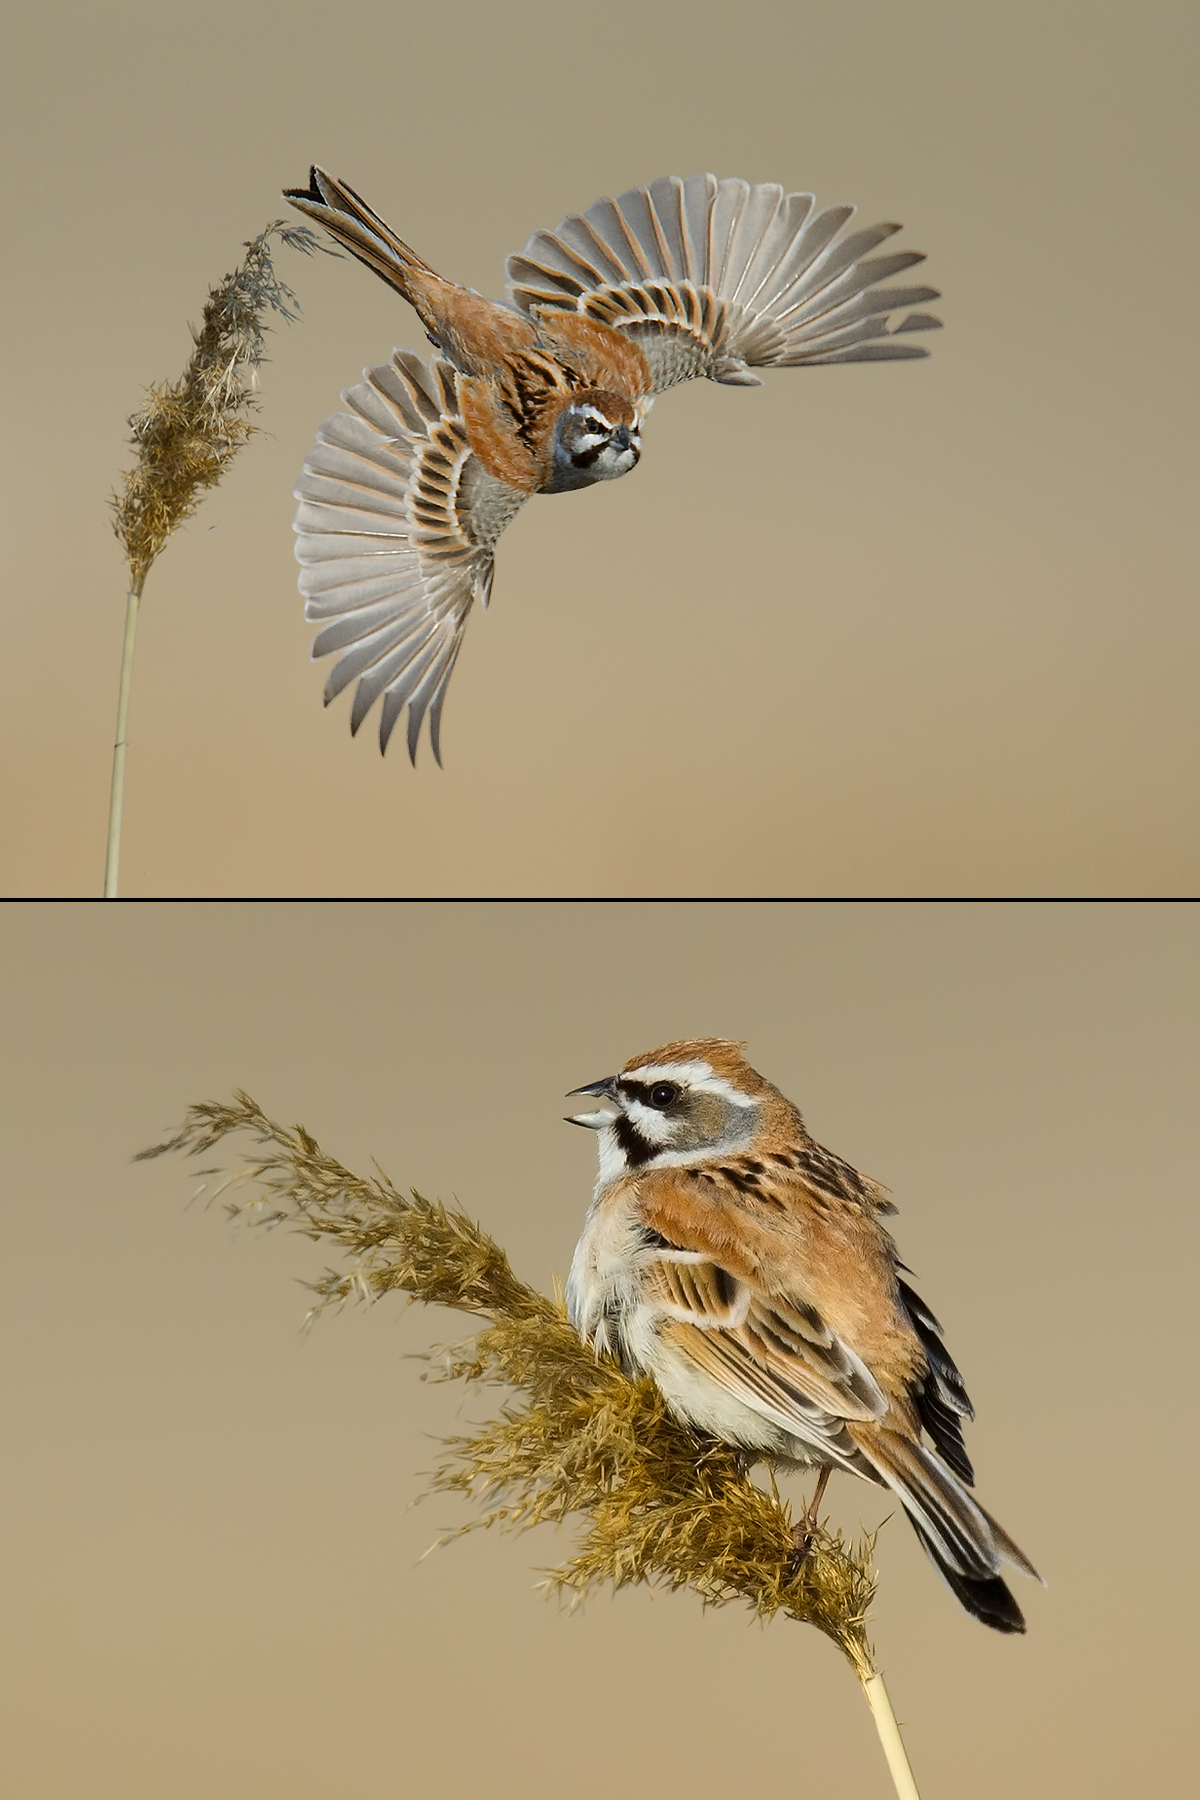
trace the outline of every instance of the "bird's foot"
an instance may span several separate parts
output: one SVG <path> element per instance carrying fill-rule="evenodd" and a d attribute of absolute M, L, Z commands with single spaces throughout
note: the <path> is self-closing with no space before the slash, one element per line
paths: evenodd
<path fill-rule="evenodd" d="M 794 1547 L 788 1563 L 788 1579 L 793 1580 L 799 1575 L 810 1553 L 812 1545 L 812 1538 L 810 1533 L 799 1534 L 796 1529 L 792 1534 Z"/>
<path fill-rule="evenodd" d="M 793 1579 L 799 1574 L 812 1550 L 818 1526 L 818 1508 L 831 1471 L 827 1466 L 822 1471 L 812 1498 L 800 1519 L 791 1532 L 793 1551 L 789 1563 L 789 1577 Z"/>

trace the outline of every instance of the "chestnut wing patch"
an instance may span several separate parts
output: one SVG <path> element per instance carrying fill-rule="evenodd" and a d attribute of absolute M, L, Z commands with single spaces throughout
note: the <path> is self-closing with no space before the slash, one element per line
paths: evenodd
<path fill-rule="evenodd" d="M 815 1429 L 825 1440 L 847 1420 L 867 1421 L 883 1417 L 888 1402 L 864 1363 L 828 1329 L 814 1308 L 805 1303 L 764 1296 L 714 1261 L 693 1252 L 673 1251 L 653 1256 L 644 1267 L 644 1282 L 670 1323 L 663 1328 L 708 1374 L 748 1404 L 811 1439 Z"/>

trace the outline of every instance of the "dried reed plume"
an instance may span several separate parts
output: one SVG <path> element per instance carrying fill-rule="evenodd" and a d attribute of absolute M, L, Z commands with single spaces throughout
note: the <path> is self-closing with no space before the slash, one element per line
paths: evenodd
<path fill-rule="evenodd" d="M 597 1359 L 569 1324 L 561 1297 L 549 1298 L 517 1279 L 501 1246 L 457 1208 L 398 1191 L 382 1172 L 364 1180 L 327 1155 L 301 1125 L 289 1130 L 272 1121 L 248 1095 L 237 1090 L 234 1103 L 191 1106 L 179 1134 L 139 1155 L 139 1161 L 174 1151 L 203 1156 L 231 1133 L 248 1130 L 261 1148 L 230 1171 L 204 1169 L 201 1193 L 225 1197 L 228 1214 L 268 1228 L 287 1223 L 315 1240 L 331 1242 L 352 1259 L 348 1270 L 330 1270 L 314 1284 L 309 1322 L 331 1305 L 373 1300 L 391 1291 L 479 1316 L 488 1322 L 473 1340 L 428 1358 L 442 1378 L 499 1386 L 510 1392 L 496 1419 L 472 1435 L 449 1440 L 431 1487 L 483 1497 L 487 1509 L 462 1531 L 494 1525 L 519 1529 L 580 1514 L 585 1526 L 574 1555 L 548 1575 L 547 1588 L 574 1600 L 607 1583 L 696 1589 L 708 1606 L 743 1600 L 763 1619 L 779 1613 L 817 1627 L 843 1651 L 864 1686 L 901 1800 L 919 1800 L 891 1708 L 867 1640 L 866 1621 L 874 1590 L 871 1537 L 851 1547 L 840 1534 L 817 1530 L 799 1567 L 786 1503 L 751 1482 L 743 1458 L 728 1447 L 700 1437 L 669 1417 L 651 1380 L 629 1378 L 613 1360 Z"/>
<path fill-rule="evenodd" d="M 239 448 L 257 431 L 247 415 L 260 405 L 255 390 L 258 368 L 265 359 L 266 313 L 275 311 L 288 321 L 298 317 L 296 297 L 274 270 L 267 244 L 272 235 L 305 254 L 327 249 L 308 228 L 275 221 L 245 246 L 247 253 L 239 267 L 209 292 L 199 332 L 193 329 L 194 351 L 181 379 L 151 387 L 144 405 L 128 420 L 138 452 L 137 466 L 125 473 L 122 490 L 113 496 L 114 530 L 124 546 L 130 572 L 110 804 L 105 897 L 116 897 L 128 714 L 137 616 L 146 575 L 172 532 L 196 512 L 202 492 L 218 484 Z"/>

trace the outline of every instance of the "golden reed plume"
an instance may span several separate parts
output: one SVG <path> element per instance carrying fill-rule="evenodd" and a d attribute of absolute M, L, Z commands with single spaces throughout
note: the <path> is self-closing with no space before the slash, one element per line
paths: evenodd
<path fill-rule="evenodd" d="M 245 246 L 247 254 L 240 265 L 209 292 L 200 329 L 193 330 L 194 350 L 181 378 L 149 388 L 145 402 L 128 420 L 139 458 L 112 499 L 114 531 L 124 546 L 130 573 L 111 792 L 104 896 L 117 897 L 128 714 L 137 616 L 146 575 L 171 534 L 196 512 L 202 492 L 219 483 L 237 451 L 257 430 L 247 415 L 258 407 L 257 370 L 265 358 L 266 315 L 272 311 L 291 321 L 299 315 L 295 295 L 274 270 L 268 246 L 271 235 L 306 254 L 327 249 L 309 229 L 275 221 Z"/>
<path fill-rule="evenodd" d="M 778 1613 L 816 1627 L 839 1646 L 865 1688 L 900 1800 L 919 1798 L 865 1627 L 873 1594 L 872 1537 L 850 1546 L 839 1532 L 813 1531 L 806 1556 L 798 1559 L 787 1504 L 751 1481 L 743 1456 L 674 1422 L 650 1379 L 630 1380 L 615 1361 L 597 1358 L 569 1324 L 561 1296 L 549 1297 L 519 1280 L 500 1245 L 459 1209 L 397 1190 L 381 1171 L 369 1179 L 356 1175 L 327 1154 L 301 1125 L 288 1129 L 272 1121 L 248 1095 L 237 1091 L 232 1104 L 195 1104 L 177 1135 L 139 1154 L 139 1161 L 177 1150 L 202 1157 L 233 1132 L 249 1131 L 258 1147 L 230 1169 L 204 1168 L 200 1193 L 224 1198 L 228 1214 L 268 1228 L 286 1224 L 339 1249 L 351 1263 L 313 1283 L 309 1322 L 330 1305 L 374 1300 L 390 1292 L 480 1316 L 487 1324 L 472 1341 L 427 1356 L 441 1379 L 504 1387 L 509 1397 L 497 1418 L 473 1434 L 447 1441 L 431 1487 L 481 1496 L 486 1509 L 462 1531 L 494 1525 L 517 1529 L 578 1516 L 583 1528 L 573 1556 L 548 1574 L 547 1589 L 576 1600 L 605 1583 L 695 1589 L 709 1606 L 743 1600 L 763 1619 Z"/>

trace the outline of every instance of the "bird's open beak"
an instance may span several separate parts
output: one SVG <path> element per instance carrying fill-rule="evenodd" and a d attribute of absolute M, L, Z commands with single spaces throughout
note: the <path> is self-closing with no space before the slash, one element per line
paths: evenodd
<path fill-rule="evenodd" d="M 585 1094 L 614 1099 L 616 1076 L 610 1076 L 570 1091 L 569 1097 Z M 593 1112 L 570 1116 L 564 1121 L 592 1129 L 599 1129 L 611 1121 L 614 1115 L 609 1112 Z"/>

